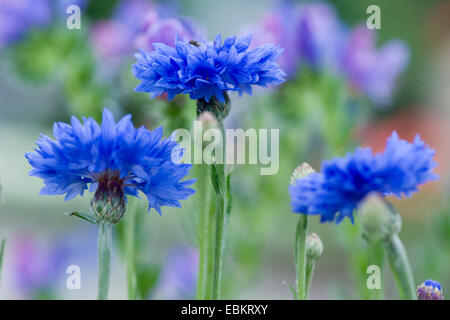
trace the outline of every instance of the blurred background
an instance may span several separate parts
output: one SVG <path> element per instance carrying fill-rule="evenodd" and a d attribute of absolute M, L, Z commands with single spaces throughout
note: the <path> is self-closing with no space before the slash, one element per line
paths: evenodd
<path fill-rule="evenodd" d="M 99 117 L 103 108 L 108 107 L 117 117 L 131 112 L 135 124 L 153 128 L 163 125 L 166 137 L 176 128 L 189 128 L 195 117 L 195 103 L 182 95 L 170 102 L 163 98 L 152 99 L 145 94 L 132 91 L 138 82 L 131 73 L 133 54 L 140 48 L 151 51 L 153 42 L 174 43 L 175 36 L 207 42 L 219 33 L 223 36 L 253 34 L 254 45 L 271 42 L 285 48 L 278 62 L 288 75 L 286 83 L 276 88 L 256 90 L 251 97 L 231 96 L 232 108 L 225 124 L 227 128 L 280 128 L 280 166 L 277 175 L 261 177 L 257 166 L 234 166 L 232 180 L 233 207 L 228 227 L 224 281 L 224 299 L 292 299 L 287 283 L 295 282 L 293 255 L 297 216 L 290 211 L 288 189 L 290 173 L 305 160 L 318 170 L 323 159 L 344 154 L 362 144 L 380 152 L 393 129 L 410 142 L 417 133 L 436 151 L 440 180 L 426 185 L 410 198 L 392 200 L 403 219 L 402 237 L 408 252 L 417 285 L 429 278 L 440 281 L 445 293 L 450 287 L 450 188 L 449 179 L 450 147 L 450 2 L 442 0 L 384 0 L 294 1 L 256 0 L 238 1 L 174 0 L 170 1 L 0 0 L 0 238 L 7 238 L 0 284 L 0 299 L 94 299 L 96 295 L 97 260 L 96 253 L 96 227 L 81 220 L 66 216 L 65 212 L 88 211 L 90 195 L 67 202 L 57 196 L 39 196 L 42 180 L 27 176 L 30 167 L 24 157 L 25 152 L 31 151 L 40 132 L 52 136 L 53 121 L 70 121 L 70 115 Z M 186 299 L 195 297 L 197 262 L 196 218 L 199 199 L 193 196 L 179 209 L 164 208 L 162 217 L 155 212 L 147 213 L 145 201 L 131 200 L 139 222 L 136 232 L 136 264 L 139 283 L 139 296 L 144 299 Z M 324 244 L 324 254 L 317 263 L 311 291 L 312 299 L 396 299 L 397 295 L 389 268 L 382 268 L 383 291 L 376 292 L 366 289 L 367 267 L 372 264 L 356 218 L 354 226 L 347 220 L 339 225 L 321 224 L 312 217 L 310 230 L 319 234 Z M 110 298 L 127 299 L 122 220 L 115 228 Z M 375 3 L 381 8 L 381 30 L 369 30 L 366 25 L 368 6 Z M 78 265 L 81 271 L 81 290 L 69 290 L 66 285 L 69 265 Z M 66 8 L 75 3 L 81 10 L 81 29 L 68 29 Z"/>

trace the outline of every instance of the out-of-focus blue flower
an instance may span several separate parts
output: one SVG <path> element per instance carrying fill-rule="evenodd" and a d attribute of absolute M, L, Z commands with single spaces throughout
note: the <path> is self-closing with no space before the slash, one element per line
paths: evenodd
<path fill-rule="evenodd" d="M 417 287 L 416 295 L 417 295 L 418 300 L 442 300 L 444 299 L 441 285 L 438 281 L 434 281 L 429 279 L 429 280 L 424 281 L 422 284 Z"/>
<path fill-rule="evenodd" d="M 124 194 L 138 196 L 139 191 L 145 194 L 149 202 L 149 208 L 155 208 L 161 215 L 161 206 L 181 207 L 179 200 L 183 200 L 193 194 L 195 190 L 188 188 L 195 180 L 180 181 L 189 173 L 191 165 L 174 163 L 171 158 L 173 152 L 183 152 L 177 143 L 171 139 L 162 139 L 162 127 L 150 132 L 144 126 L 136 129 L 131 122 L 131 115 L 126 116 L 116 123 L 111 113 L 105 108 L 101 127 L 91 118 L 85 119 L 83 124 L 73 116 L 71 120 L 71 125 L 59 122 L 54 125 L 53 131 L 56 141 L 42 134 L 37 143 L 38 148 L 26 154 L 27 159 L 33 168 L 29 175 L 43 178 L 45 186 L 41 190 L 40 194 L 47 195 L 57 195 L 66 194 L 65 200 L 69 200 L 83 193 L 90 185 L 90 191 L 96 190 L 100 180 L 120 182 L 120 188 Z"/>
<path fill-rule="evenodd" d="M 198 250 L 191 248 L 175 248 L 170 252 L 162 269 L 162 272 L 156 292 L 156 296 L 165 299 L 194 299 L 196 286 L 198 266 Z"/>
<path fill-rule="evenodd" d="M 364 26 L 357 26 L 351 33 L 349 37 L 347 46 L 343 55 L 342 62 L 342 68 L 344 73 L 349 79 L 354 88 L 365 93 L 370 100 L 381 106 L 385 106 L 391 103 L 393 91 L 396 79 L 407 67 L 409 60 L 409 53 L 408 49 L 404 43 L 397 40 L 389 41 L 377 50 L 375 46 L 376 42 L 376 35 L 374 31 L 368 29 Z"/>
<path fill-rule="evenodd" d="M 161 43 L 154 43 L 155 50 L 150 52 L 142 51 L 136 54 L 137 62 L 133 66 L 133 73 L 141 82 L 135 90 L 141 92 L 148 92 L 153 97 L 167 93 L 170 100 L 177 94 L 189 94 L 192 99 L 204 99 L 208 102 L 213 96 L 221 102 L 225 102 L 224 92 L 230 90 L 252 94 L 251 86 L 256 85 L 260 86 L 277 85 L 283 82 L 285 74 L 275 62 L 282 50 L 271 44 L 262 45 L 254 49 L 249 49 L 251 38 L 248 36 L 237 39 L 233 37 L 226 38 L 223 43 L 219 34 L 213 43 L 203 44 L 197 46 L 186 41 L 177 40 L 174 48 Z"/>
<path fill-rule="evenodd" d="M 50 23 L 51 19 L 51 8 L 48 0 L 2 0 L 0 3 L 0 49 L 13 42 L 18 40 L 24 36 L 27 31 L 34 27 L 41 27 Z"/>
<path fill-rule="evenodd" d="M 295 184 L 290 186 L 291 203 L 293 212 L 298 213 L 316 215 L 321 215 L 321 222 L 341 222 L 344 217 L 349 217 L 353 222 L 353 212 L 363 198 L 371 192 L 377 192 L 383 195 L 408 196 L 413 192 L 418 191 L 417 186 L 439 177 L 431 171 L 438 165 L 432 160 L 435 152 L 417 136 L 412 143 L 400 139 L 394 131 L 387 143 L 385 151 L 374 155 L 370 148 L 358 148 L 354 153 L 328 161 L 323 161 L 321 173 L 314 173 L 302 179 L 298 179 Z"/>

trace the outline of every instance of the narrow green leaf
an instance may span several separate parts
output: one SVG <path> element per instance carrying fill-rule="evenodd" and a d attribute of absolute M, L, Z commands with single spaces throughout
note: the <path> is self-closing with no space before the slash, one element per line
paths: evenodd
<path fill-rule="evenodd" d="M 98 225 L 98 224 L 92 216 L 90 215 L 79 212 L 74 212 L 70 213 L 64 213 L 69 216 L 74 216 L 80 218 L 93 224 Z"/>
<path fill-rule="evenodd" d="M 6 242 L 6 238 L 3 238 L 0 244 L 0 282 L 1 280 L 1 275 L 3 259 L 5 246 Z"/>
<path fill-rule="evenodd" d="M 289 283 L 285 281 L 282 282 L 290 289 L 290 290 L 293 295 L 293 296 L 294 301 L 297 297 L 297 294 L 295 289 L 294 286 Z"/>

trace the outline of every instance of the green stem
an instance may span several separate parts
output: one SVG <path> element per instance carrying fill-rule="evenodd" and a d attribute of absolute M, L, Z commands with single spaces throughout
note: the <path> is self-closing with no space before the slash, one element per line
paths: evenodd
<path fill-rule="evenodd" d="M 307 232 L 308 216 L 305 214 L 301 214 L 297 225 L 296 236 L 295 249 L 294 258 L 295 256 L 296 273 L 297 277 L 296 282 L 297 300 L 306 300 L 306 243 Z"/>
<path fill-rule="evenodd" d="M 135 239 L 136 223 L 137 205 L 136 201 L 130 199 L 126 217 L 124 222 L 125 224 L 125 253 L 127 274 L 127 278 L 128 300 L 136 300 L 137 286 L 136 270 L 135 261 Z"/>
<path fill-rule="evenodd" d="M 204 299 L 210 300 L 213 296 L 213 287 L 214 269 L 215 245 L 214 247 L 215 237 L 215 210 L 216 206 L 215 199 L 215 195 L 210 191 L 210 203 L 208 213 L 208 217 L 206 225 L 205 236 L 207 240 L 206 252 L 207 252 L 206 258 L 205 285 L 205 292 Z"/>
<path fill-rule="evenodd" d="M 412 270 L 407 257 L 406 251 L 400 239 L 397 234 L 393 234 L 385 241 L 385 245 L 388 256 L 388 258 L 396 283 L 400 298 L 406 300 L 415 300 L 415 290 L 413 277 Z"/>
<path fill-rule="evenodd" d="M 368 249 L 369 261 L 368 265 L 375 265 L 380 267 L 381 277 L 381 285 L 383 282 L 383 268 L 384 252 L 383 247 L 379 240 L 374 242 L 368 242 Z M 369 296 L 371 300 L 382 300 L 384 295 L 383 292 L 383 284 L 380 289 L 374 289 L 370 290 Z M 365 276 L 367 275 L 365 272 Z"/>
<path fill-rule="evenodd" d="M 198 227 L 199 243 L 199 266 L 197 282 L 197 286 L 196 299 L 206 299 L 206 287 L 208 280 L 207 272 L 208 266 L 208 256 L 211 255 L 208 250 L 210 241 L 208 236 L 209 218 L 210 181 L 207 178 L 209 174 L 209 166 L 205 164 L 198 165 L 198 184 L 197 195 L 199 202 L 199 223 Z"/>
<path fill-rule="evenodd" d="M 106 300 L 108 297 L 109 282 L 110 272 L 110 258 L 112 235 L 112 225 L 108 222 L 102 221 L 99 222 L 98 237 L 97 250 L 98 248 L 98 300 Z"/>
<path fill-rule="evenodd" d="M 221 279 L 222 275 L 223 257 L 223 252 L 224 242 L 223 244 L 224 233 L 225 203 L 223 194 L 218 194 L 216 201 L 216 221 L 214 258 L 214 267 L 213 290 L 213 299 L 215 300 L 220 299 Z"/>
<path fill-rule="evenodd" d="M 215 231 L 214 252 L 214 265 L 213 274 L 212 299 L 217 300 L 221 298 L 221 288 L 224 242 L 224 235 L 226 202 L 225 198 L 227 194 L 226 167 L 224 163 L 225 161 L 225 134 L 222 121 L 219 121 L 219 125 L 222 135 L 222 159 L 212 166 L 212 180 L 216 195 Z"/>
<path fill-rule="evenodd" d="M 308 299 L 309 291 L 310 289 L 313 276 L 315 267 L 315 259 L 311 259 L 307 258 L 306 268 L 305 283 L 305 299 Z"/>
<path fill-rule="evenodd" d="M 6 240 L 6 238 L 4 238 L 1 240 L 0 247 L 0 282 L 1 280 L 1 275 L 3 260 L 5 248 Z"/>

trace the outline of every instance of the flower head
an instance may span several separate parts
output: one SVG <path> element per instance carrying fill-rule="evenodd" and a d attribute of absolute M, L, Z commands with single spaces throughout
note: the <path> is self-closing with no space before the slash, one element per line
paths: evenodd
<path fill-rule="evenodd" d="M 382 195 L 409 196 L 413 192 L 418 191 L 417 186 L 431 180 L 435 180 L 439 177 L 431 171 L 437 164 L 432 160 L 435 152 L 417 136 L 412 143 L 399 139 L 397 133 L 393 132 L 387 143 L 385 151 L 374 155 L 370 148 L 358 148 L 354 153 L 328 161 L 323 162 L 321 173 L 314 173 L 302 179 L 297 180 L 295 185 L 290 186 L 291 204 L 294 212 L 299 213 L 321 215 L 321 222 L 335 221 L 339 223 L 345 217 L 349 217 L 353 222 L 353 211 L 364 197 L 373 191 Z"/>
<path fill-rule="evenodd" d="M 283 83 L 285 74 L 277 65 L 276 60 L 283 50 L 271 44 L 262 45 L 254 49 L 249 49 L 251 38 L 248 36 L 237 39 L 233 37 L 226 38 L 223 43 L 219 34 L 213 43 L 201 44 L 177 39 L 174 47 L 159 43 L 153 43 L 155 51 L 147 52 L 143 50 L 136 54 L 137 62 L 133 66 L 133 74 L 142 82 L 135 90 L 141 92 L 148 92 L 153 97 L 167 93 L 170 100 L 177 94 L 189 94 L 192 99 L 203 99 L 208 102 L 213 97 L 221 102 L 225 102 L 226 91 L 237 91 L 240 95 L 244 92 L 251 94 L 253 85 L 264 86 Z"/>
<path fill-rule="evenodd" d="M 427 280 L 417 287 L 416 295 L 417 295 L 418 300 L 443 300 L 443 293 L 441 285 L 438 281 L 428 280 Z"/>
<path fill-rule="evenodd" d="M 173 163 L 172 158 L 172 152 L 182 152 L 177 143 L 171 139 L 162 139 L 162 127 L 149 132 L 145 127 L 135 128 L 131 121 L 131 115 L 126 116 L 116 123 L 111 112 L 105 109 L 101 126 L 92 118 L 84 119 L 83 123 L 73 116 L 71 120 L 71 125 L 59 122 L 54 124 L 53 131 L 56 141 L 42 134 L 38 141 L 36 151 L 27 153 L 26 157 L 33 168 L 30 172 L 30 176 L 37 176 L 44 180 L 44 185 L 39 194 L 48 195 L 58 195 L 65 194 L 65 200 L 69 200 L 79 195 L 83 195 L 85 190 L 96 191 L 95 199 L 100 200 L 100 196 L 110 195 L 119 198 L 123 198 L 127 195 L 138 196 L 139 191 L 145 194 L 149 202 L 149 208 L 155 208 L 161 215 L 161 206 L 181 207 L 179 200 L 186 199 L 196 191 L 188 187 L 194 180 L 181 181 L 189 172 L 191 165 Z M 111 205 L 119 205 L 123 199 L 117 199 Z"/>

